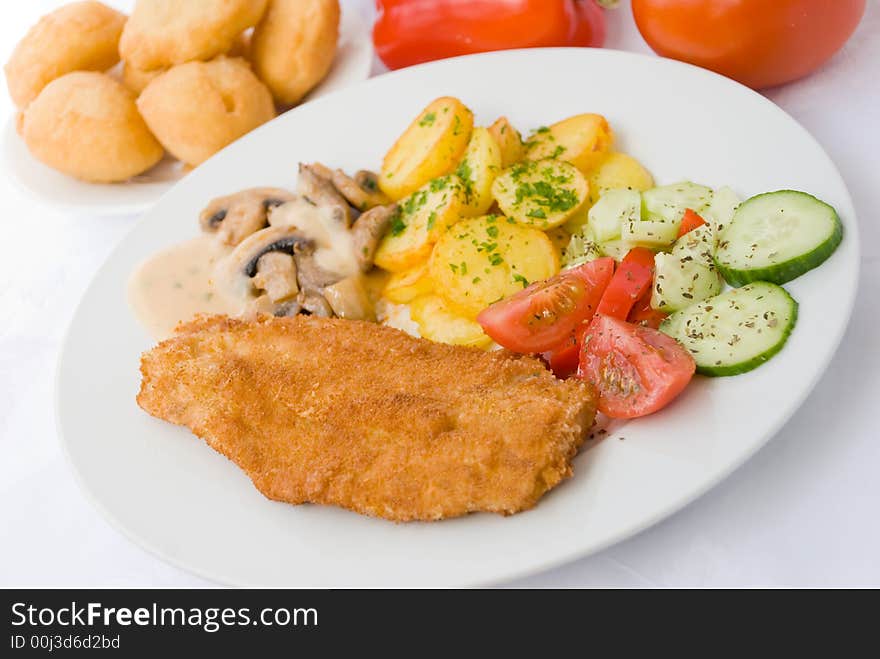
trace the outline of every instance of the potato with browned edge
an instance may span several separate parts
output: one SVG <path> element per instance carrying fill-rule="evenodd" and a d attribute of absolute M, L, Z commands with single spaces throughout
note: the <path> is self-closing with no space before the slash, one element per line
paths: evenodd
<path fill-rule="evenodd" d="M 453 312 L 471 319 L 493 302 L 511 295 L 533 282 L 549 278 L 559 271 L 560 264 L 558 251 L 544 232 L 517 224 L 502 216 L 489 215 L 479 218 L 468 218 L 456 223 L 440 237 L 431 254 L 429 269 L 437 293 L 446 301 Z"/>
<path fill-rule="evenodd" d="M 36 97 L 49 82 L 65 74 L 75 71 L 104 71 L 112 67 L 119 61 L 118 44 L 126 19 L 125 15 L 99 2 L 88 0 L 65 5 L 44 16 L 32 27 L 18 44 L 4 68 L 9 92 L 15 104 L 23 109 Z"/>
<path fill-rule="evenodd" d="M 463 183 L 464 201 L 463 215 L 473 217 L 485 214 L 493 204 L 492 185 L 496 177 L 500 173 L 502 160 L 501 149 L 485 127 L 474 127 L 471 138 L 465 151 L 454 172 Z"/>
<path fill-rule="evenodd" d="M 484 348 L 488 347 L 492 341 L 479 324 L 473 320 L 456 313 L 449 306 L 444 299 L 439 296 L 431 294 L 427 294 L 416 298 L 410 303 L 410 315 L 419 328 L 420 335 L 424 338 L 435 342 Z"/>
<path fill-rule="evenodd" d="M 113 182 L 126 180 L 149 169 L 163 157 L 163 149 L 150 132 L 137 109 L 133 94 L 120 84 L 101 72 L 72 72 L 49 83 L 21 115 L 20 132 L 31 153 L 48 166 L 79 179 L 92 182 Z"/>
<path fill-rule="evenodd" d="M 586 113 L 573 116 L 546 127 L 541 127 L 530 136 L 525 145 L 526 159 L 537 160 L 552 158 L 567 161 L 579 169 L 582 173 L 587 174 L 597 165 L 612 146 L 614 135 L 605 117 L 598 114 Z"/>
<path fill-rule="evenodd" d="M 447 229 L 460 219 L 464 205 L 463 183 L 456 175 L 448 175 L 433 180 L 398 203 L 398 208 L 387 233 L 380 243 L 375 255 L 375 263 L 378 267 L 393 272 L 401 272 L 410 269 L 427 259 L 434 244 Z"/>
<path fill-rule="evenodd" d="M 500 117 L 488 128 L 489 132 L 498 144 L 500 148 L 502 160 L 502 168 L 507 168 L 523 159 L 525 155 L 525 150 L 520 133 L 516 128 L 512 126 L 506 117 Z"/>
<path fill-rule="evenodd" d="M 473 113 L 459 100 L 452 97 L 442 97 L 433 101 L 421 111 L 394 144 L 384 157 L 379 181 L 380 188 L 392 199 L 399 200 L 415 191 L 433 179 L 451 171 L 459 161 L 469 142 L 473 126 Z"/>

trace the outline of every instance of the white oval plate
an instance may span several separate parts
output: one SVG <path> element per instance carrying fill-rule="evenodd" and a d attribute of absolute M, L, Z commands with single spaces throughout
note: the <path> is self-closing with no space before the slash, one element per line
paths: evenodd
<path fill-rule="evenodd" d="M 170 562 L 214 580 L 232 584 L 275 586 L 443 586 L 493 583 L 549 568 L 615 543 L 675 512 L 724 478 L 768 440 L 797 409 L 825 369 L 845 329 L 856 291 L 858 244 L 854 212 L 847 190 L 832 162 L 804 129 L 767 99 L 720 76 L 678 62 L 607 50 L 550 49 L 494 53 L 433 63 L 385 75 L 297 109 L 256 130 L 194 171 L 142 219 L 100 270 L 74 317 L 59 366 L 57 409 L 63 441 L 82 486 L 101 511 L 130 538 Z M 139 354 L 152 344 L 125 305 L 125 284 L 134 266 L 155 251 L 196 234 L 198 210 L 212 197 L 250 186 L 292 186 L 297 161 L 316 160 L 350 169 L 378 166 L 385 150 L 426 102 L 443 93 L 458 96 L 473 108 L 481 125 L 503 114 L 525 130 L 583 111 L 604 113 L 616 130 L 620 147 L 641 159 L 661 183 L 688 178 L 715 186 L 730 184 L 743 196 L 780 188 L 805 189 L 836 206 L 845 224 L 845 240 L 829 262 L 786 286 L 801 304 L 799 323 L 784 351 L 756 371 L 734 378 L 697 379 L 680 399 L 659 414 L 624 425 L 621 434 L 591 445 L 575 459 L 574 476 L 543 499 L 534 510 L 506 518 L 485 513 L 436 523 L 395 524 L 324 506 L 292 506 L 263 499 L 238 468 L 183 429 L 149 417 L 134 404 L 139 384 Z"/>
<path fill-rule="evenodd" d="M 16 116 L 12 115 L 7 121 L 2 134 L 2 163 L 9 176 L 23 191 L 41 201 L 72 213 L 94 215 L 128 215 L 143 212 L 156 203 L 163 194 L 187 174 L 181 163 L 169 156 L 149 171 L 125 183 L 101 184 L 83 182 L 51 169 L 34 158 L 16 131 Z M 306 102 L 368 79 L 372 64 L 373 52 L 369 20 L 354 9 L 342 12 L 339 45 L 335 61 L 327 77 L 308 95 Z"/>

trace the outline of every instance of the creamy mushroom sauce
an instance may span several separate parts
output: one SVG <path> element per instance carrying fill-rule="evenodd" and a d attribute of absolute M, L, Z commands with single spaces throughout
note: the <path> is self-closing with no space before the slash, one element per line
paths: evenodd
<path fill-rule="evenodd" d="M 160 340 L 168 337 L 179 322 L 190 318 L 198 312 L 217 314 L 240 315 L 242 305 L 218 293 L 214 288 L 213 273 L 216 263 L 231 251 L 230 247 L 219 242 L 211 235 L 205 234 L 160 252 L 139 266 L 130 279 L 128 289 L 128 300 L 138 321 L 144 326 L 153 338 Z"/>
<path fill-rule="evenodd" d="M 250 290 L 242 290 L 236 278 L 227 276 L 231 265 L 228 258 L 235 247 L 224 244 L 215 233 L 204 233 L 198 237 L 161 251 L 139 266 L 130 279 L 128 290 L 128 299 L 135 315 L 155 340 L 169 338 L 178 323 L 188 320 L 198 313 L 221 314 L 240 316 L 257 311 L 271 312 L 271 304 Z M 294 226 L 316 243 L 315 260 L 321 267 L 344 277 L 360 276 L 350 231 L 327 220 L 326 209 L 314 206 L 301 197 L 272 210 L 272 226 Z M 365 287 L 374 303 L 378 298 L 383 276 L 373 273 L 364 276 Z"/>

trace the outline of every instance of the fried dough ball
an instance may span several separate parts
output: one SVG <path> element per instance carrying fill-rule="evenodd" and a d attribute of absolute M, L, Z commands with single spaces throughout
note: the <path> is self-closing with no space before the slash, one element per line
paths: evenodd
<path fill-rule="evenodd" d="M 149 83 L 163 73 L 168 70 L 167 68 L 157 69 L 150 71 L 145 71 L 138 69 L 127 62 L 123 62 L 122 73 L 122 83 L 136 95 L 140 95 Z M 236 39 L 230 49 L 226 54 L 229 57 L 245 57 L 249 47 L 250 32 L 246 31 L 241 33 Z"/>
<path fill-rule="evenodd" d="M 90 182 L 107 182 L 124 181 L 151 168 L 163 157 L 163 148 L 150 132 L 137 109 L 134 96 L 123 86 L 105 74 L 97 72 L 72 72 L 49 83 L 23 113 L 19 127 L 23 138 L 31 153 L 45 164 L 68 175 Z"/>
<path fill-rule="evenodd" d="M 151 71 L 145 71 L 138 69 L 127 62 L 123 62 L 121 80 L 124 86 L 137 96 L 140 95 L 149 83 L 166 71 L 168 69 L 158 69 Z"/>
<path fill-rule="evenodd" d="M 99 2 L 88 0 L 65 5 L 44 16 L 32 27 L 18 44 L 4 68 L 10 95 L 17 106 L 23 108 L 33 101 L 48 83 L 65 74 L 78 70 L 103 71 L 112 67 L 119 61 L 118 44 L 127 17 Z"/>
<path fill-rule="evenodd" d="M 198 165 L 223 147 L 275 116 L 275 110 L 271 94 L 264 84 L 257 78 L 244 59 L 220 57 L 208 62 L 191 62 L 174 67 L 151 82 L 137 100 L 137 105 L 148 126 L 167 150 L 180 160 L 191 165 Z"/>
<path fill-rule="evenodd" d="M 151 71 L 194 60 L 206 60 L 229 51 L 240 34 L 246 29 L 255 25 L 260 20 L 268 0 L 192 0 L 185 2 L 178 0 L 138 0 L 130 19 L 125 25 L 119 45 L 119 51 L 123 59 L 141 71 Z"/>
<path fill-rule="evenodd" d="M 284 104 L 295 104 L 326 76 L 332 64 L 336 50 L 340 15 L 339 0 L 270 0 L 264 16 L 255 29 L 251 40 L 250 57 L 256 73 L 269 87 L 278 102 Z"/>

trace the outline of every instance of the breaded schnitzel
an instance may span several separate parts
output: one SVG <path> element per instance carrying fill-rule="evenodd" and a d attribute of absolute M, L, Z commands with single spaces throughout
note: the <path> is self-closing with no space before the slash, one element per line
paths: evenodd
<path fill-rule="evenodd" d="M 143 355 L 139 405 L 151 415 L 186 426 L 242 468 L 266 497 L 295 504 L 307 502 L 338 505 L 361 513 L 398 521 L 444 519 L 480 510 L 509 514 L 533 507 L 541 496 L 573 473 L 570 463 L 593 420 L 596 402 L 590 386 L 579 380 L 558 381 L 536 358 L 430 342 L 369 322 L 301 316 L 244 321 L 216 316 L 199 318 L 180 327 L 177 334 Z"/>

